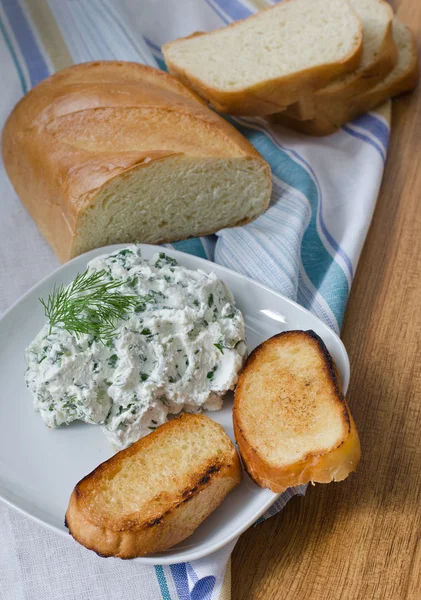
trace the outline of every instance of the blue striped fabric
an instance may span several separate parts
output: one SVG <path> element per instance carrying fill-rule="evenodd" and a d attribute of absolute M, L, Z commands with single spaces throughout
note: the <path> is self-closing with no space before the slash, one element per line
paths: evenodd
<path fill-rule="evenodd" d="M 379 154 L 384 162 L 386 158 L 385 151 L 380 144 L 367 133 L 360 131 L 355 127 L 355 123 L 353 122 L 349 125 L 343 125 L 342 130 L 359 139 L 373 146 Z M 367 127 L 367 131 L 369 131 Z"/>
<path fill-rule="evenodd" d="M 163 568 L 161 565 L 157 565 L 154 567 L 157 579 L 159 585 L 162 598 L 162 600 L 171 600 L 171 595 L 170 595 L 168 587 Z"/>
<path fill-rule="evenodd" d="M 361 116 L 353 120 L 353 125 L 360 127 L 364 129 L 375 137 L 386 153 L 388 147 L 390 134 L 390 130 L 389 125 L 385 123 L 383 119 L 377 115 L 370 113 Z"/>
<path fill-rule="evenodd" d="M 372 113 L 357 119 L 329 139 L 315 140 L 270 127 L 261 119 L 231 119 L 232 124 L 253 144 L 271 166 L 273 178 L 273 192 L 270 206 L 265 214 L 246 226 L 220 231 L 217 235 L 183 241 L 173 244 L 177 249 L 216 261 L 253 278 L 296 300 L 316 314 L 335 330 L 339 331 L 359 254 L 370 222 L 389 141 L 389 127 L 382 117 Z M 46 0 L 74 62 L 102 59 L 133 60 L 165 68 L 159 48 L 163 42 L 195 30 L 206 29 L 208 23 L 222 25 L 247 16 L 252 12 L 253 3 L 239 0 L 183 0 L 176 12 L 171 3 L 129 0 L 119 4 L 108 0 Z M 22 93 L 49 75 L 52 69 L 47 52 L 35 34 L 23 2 L 15 0 L 0 0 L 0 30 L 10 63 L 14 65 Z M 227 553 L 222 559 L 150 569 L 145 577 L 145 599 L 214 600 L 219 596 Z M 294 494 L 304 494 L 305 488 L 287 490 L 261 520 L 277 513 Z M 171 12 L 172 17 L 165 18 L 165 9 Z"/>
<path fill-rule="evenodd" d="M 22 91 L 24 95 L 28 90 L 27 83 L 18 58 L 13 44 L 5 26 L 2 20 L 0 14 L 0 29 L 1 33 L 9 52 L 17 71 L 21 85 Z"/>
<path fill-rule="evenodd" d="M 33 33 L 19 3 L 12 0 L 3 0 L 1 2 L 6 18 L 12 29 L 21 52 L 24 57 L 30 57 L 30 60 L 25 60 L 27 68 L 29 72 L 30 82 L 31 87 L 35 85 L 48 76 L 50 73 L 46 60 L 34 37 Z"/>

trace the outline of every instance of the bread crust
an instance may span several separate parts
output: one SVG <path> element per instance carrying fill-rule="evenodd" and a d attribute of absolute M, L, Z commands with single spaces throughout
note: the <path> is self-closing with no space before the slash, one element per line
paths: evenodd
<path fill-rule="evenodd" d="M 284 110 L 290 105 L 296 102 L 304 95 L 325 85 L 342 74 L 353 71 L 359 66 L 362 53 L 362 27 L 360 22 L 359 27 L 359 40 L 356 48 L 340 61 L 328 64 L 324 64 L 250 86 L 241 90 L 223 91 L 209 86 L 204 82 L 176 64 L 168 55 L 168 50 L 177 40 L 165 44 L 162 49 L 169 72 L 178 78 L 183 84 L 192 89 L 219 112 L 235 115 L 252 116 L 266 116 Z M 271 6 L 245 19 L 230 24 L 223 28 L 228 30 L 236 27 L 244 21 L 257 18 L 264 12 L 276 9 L 276 7 Z M 213 32 L 196 32 L 191 35 L 181 39 L 187 39 L 200 36 L 212 36 Z M 283 5 L 294 0 L 284 0 Z M 357 18 L 355 11 L 350 7 Z"/>
<path fill-rule="evenodd" d="M 157 489 L 157 504 L 142 513 L 124 514 L 118 517 L 107 515 L 105 506 L 103 512 L 94 512 L 91 502 L 92 495 L 102 485 L 106 485 L 106 477 L 121 466 L 127 458 L 135 454 L 144 452 L 145 448 L 161 437 L 168 438 L 179 427 L 195 427 L 197 420 L 211 421 L 206 416 L 185 414 L 165 424 L 127 449 L 120 452 L 100 465 L 78 483 L 72 493 L 66 514 L 65 523 L 74 539 L 89 549 L 104 557 L 114 556 L 126 559 L 162 551 L 167 549 L 188 537 L 209 514 L 218 507 L 228 493 L 241 481 L 242 474 L 240 461 L 233 444 L 230 453 L 224 456 L 214 456 L 201 472 L 192 473 L 188 484 L 179 496 L 171 498 L 165 497 L 161 500 Z"/>
<path fill-rule="evenodd" d="M 281 125 L 303 134 L 318 137 L 330 135 L 337 132 L 340 128 L 340 126 L 336 126 L 321 116 L 306 120 L 302 120 L 292 117 L 282 112 L 270 117 L 270 123 L 273 125 Z"/>
<path fill-rule="evenodd" d="M 280 493 L 291 487 L 310 482 L 327 483 L 333 481 L 340 481 L 346 478 L 350 472 L 354 471 L 359 463 L 361 451 L 357 430 L 341 388 L 340 380 L 333 360 L 321 338 L 312 331 L 287 331 L 274 336 L 256 348 L 250 355 L 240 376 L 235 393 L 233 414 L 234 432 L 235 436 L 245 469 L 253 480 L 261 487 L 269 488 L 276 493 Z M 264 345 L 277 344 L 279 340 L 293 337 L 302 339 L 305 344 L 310 337 L 316 344 L 317 350 L 325 364 L 325 372 L 334 390 L 336 402 L 341 406 L 344 431 L 343 436 L 336 447 L 326 451 L 314 450 L 306 455 L 303 459 L 287 466 L 274 466 L 269 463 L 266 457 L 251 444 L 247 436 L 247 424 L 244 420 L 241 409 L 241 405 L 245 392 L 243 388 L 245 375 L 248 370 L 252 370 L 258 362 Z"/>
<path fill-rule="evenodd" d="M 258 162 L 266 174 L 268 185 L 266 208 L 270 199 L 270 168 L 250 143 L 231 125 L 208 108 L 197 95 L 168 74 L 153 68 L 135 63 L 116 61 L 98 61 L 73 66 L 56 73 L 39 84 L 20 100 L 10 115 L 3 130 L 2 141 L 2 154 L 7 173 L 17 193 L 40 230 L 62 262 L 76 256 L 77 240 L 81 220 L 104 186 L 116 178 L 132 169 L 148 169 L 156 162 L 178 155 L 192 156 L 200 158 L 244 158 Z M 77 122 L 81 115 L 89 119 L 93 117 L 106 127 L 117 115 L 125 112 L 135 136 L 139 129 L 138 143 L 115 149 L 110 145 L 104 149 L 103 133 L 98 136 L 95 122 L 82 141 L 75 133 Z M 157 127 L 161 118 L 171 124 L 171 115 L 186 122 L 188 126 L 169 131 L 170 126 Z M 136 109 L 154 114 L 154 122 L 143 129 Z M 166 236 L 149 243 L 162 243 L 176 241 L 178 236 Z M 154 132 L 154 144 L 149 147 L 147 137 L 148 127 Z M 170 133 L 176 141 L 172 148 L 168 141 Z M 211 225 L 203 234 L 214 233 Z M 236 226 L 240 224 L 231 222 L 225 226 Z M 116 242 L 135 240 L 112 240 Z M 194 143 L 191 132 L 195 132 Z"/>

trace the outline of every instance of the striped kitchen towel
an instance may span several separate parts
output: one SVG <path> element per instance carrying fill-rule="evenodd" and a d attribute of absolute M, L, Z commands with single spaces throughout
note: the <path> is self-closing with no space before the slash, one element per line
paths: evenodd
<path fill-rule="evenodd" d="M 354 273 L 371 219 L 382 175 L 388 145 L 390 109 L 388 105 L 350 123 L 335 135 L 322 139 L 313 139 L 279 128 L 269 128 L 261 119 L 233 118 L 232 123 L 248 138 L 270 164 L 273 176 L 272 202 L 266 213 L 247 226 L 220 231 L 217 235 L 173 244 L 177 249 L 208 258 L 253 278 L 301 303 L 339 332 Z M 2 125 L 18 99 L 32 87 L 53 72 L 73 63 L 99 59 L 131 60 L 164 68 L 160 47 L 166 42 L 197 30 L 211 30 L 246 16 L 266 6 L 264 0 L 115 0 L 0 0 L 0 59 L 2 78 L 2 92 L 0 98 L 0 120 Z M 112 559 L 104 560 L 74 543 L 66 540 L 2 505 L 0 509 L 0 598 L 7 600 L 51 600 L 64 597 L 69 600 L 176 600 L 226 600 L 230 598 L 229 557 L 234 544 L 205 559 L 191 563 L 154 568 Z M 15 195 L 2 167 L 0 174 L 2 217 L 0 221 L 0 310 L 4 309 L 59 264 Z M 281 509 L 292 495 L 304 492 L 299 488 L 284 494 L 265 516 L 271 516 Z"/>

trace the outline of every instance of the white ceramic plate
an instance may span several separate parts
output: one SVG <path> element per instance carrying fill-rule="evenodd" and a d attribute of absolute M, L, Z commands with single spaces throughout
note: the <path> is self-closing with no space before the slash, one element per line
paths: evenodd
<path fill-rule="evenodd" d="M 64 524 L 64 517 L 71 491 L 80 479 L 113 454 L 112 448 L 99 427 L 80 423 L 54 430 L 48 429 L 32 406 L 32 399 L 24 381 L 25 364 L 24 351 L 46 321 L 38 298 L 47 297 L 54 284 L 68 283 L 80 272 L 85 270 L 87 262 L 96 256 L 119 249 L 126 245 L 115 245 L 90 252 L 67 263 L 36 286 L 3 315 L 0 322 L 0 385 L 3 390 L 0 401 L 0 498 L 25 514 L 66 536 L 73 543 Z M 229 287 L 245 319 L 248 344 L 250 350 L 266 339 L 284 330 L 299 329 L 312 329 L 324 340 L 338 367 L 344 390 L 347 390 L 350 374 L 348 357 L 342 342 L 333 331 L 305 309 L 279 294 L 232 271 L 203 259 L 166 248 L 168 254 L 175 257 L 181 265 L 193 269 L 199 268 L 206 272 L 214 271 Z M 223 503 L 196 531 L 192 536 L 168 551 L 135 560 L 142 563 L 157 564 L 170 564 L 198 559 L 217 550 L 238 536 L 258 519 L 278 497 L 269 490 L 260 488 L 245 475 L 243 481 L 226 499 Z M 226 396 L 223 410 L 207 414 L 223 426 L 229 436 L 233 438 L 231 411 L 232 407 L 232 394 Z M 147 258 L 159 251 L 158 247 L 142 245 L 142 253 Z"/>

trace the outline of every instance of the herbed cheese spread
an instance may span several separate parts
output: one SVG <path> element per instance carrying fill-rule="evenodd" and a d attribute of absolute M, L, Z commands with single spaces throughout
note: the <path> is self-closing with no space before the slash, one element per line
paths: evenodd
<path fill-rule="evenodd" d="M 231 292 L 213 273 L 190 270 L 178 265 L 176 260 L 162 252 L 147 260 L 142 259 L 140 247 L 133 245 L 122 250 L 96 258 L 88 264 L 88 272 L 104 271 L 104 280 L 121 281 L 120 293 L 138 297 L 138 302 L 115 325 L 115 335 L 105 343 L 89 334 L 73 335 L 59 325 L 51 327 L 47 323 L 26 350 L 27 371 L 26 376 L 27 385 L 33 395 L 35 408 L 49 427 L 58 427 L 76 420 L 99 424 L 110 441 L 119 448 L 125 448 L 166 421 L 168 414 L 185 411 L 217 410 L 222 407 L 222 396 L 235 385 L 246 354 L 244 323 L 241 312 L 236 308 Z"/>

